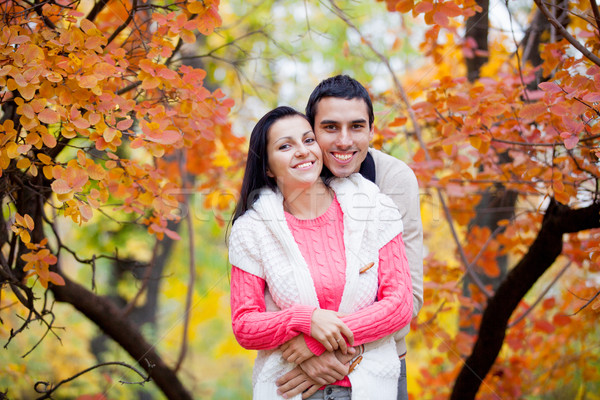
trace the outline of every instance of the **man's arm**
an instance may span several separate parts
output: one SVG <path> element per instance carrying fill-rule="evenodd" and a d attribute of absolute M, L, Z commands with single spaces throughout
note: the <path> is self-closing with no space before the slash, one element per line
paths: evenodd
<path fill-rule="evenodd" d="M 370 153 L 374 158 L 376 173 L 376 183 L 382 192 L 391 198 L 401 214 L 404 229 L 403 236 L 411 276 L 413 291 L 413 317 L 416 317 L 423 304 L 423 232 L 420 209 L 420 196 L 417 178 L 412 170 L 406 163 L 378 150 L 370 149 Z"/>

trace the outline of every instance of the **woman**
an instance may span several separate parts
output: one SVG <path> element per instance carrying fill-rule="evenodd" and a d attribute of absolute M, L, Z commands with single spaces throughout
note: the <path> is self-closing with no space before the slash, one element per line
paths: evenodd
<path fill-rule="evenodd" d="M 345 179 L 334 179 L 328 184 L 321 179 L 322 154 L 310 125 L 304 115 L 288 107 L 278 107 L 265 115 L 254 128 L 250 140 L 249 153 L 240 198 L 234 215 L 229 244 L 229 256 L 232 264 L 231 287 L 232 321 L 235 337 L 244 348 L 259 350 L 254 369 L 253 390 L 255 399 L 279 399 L 275 380 L 311 356 L 340 349 L 345 353 L 348 345 L 361 346 L 360 364 L 343 380 L 335 383 L 337 398 L 368 399 L 371 395 L 383 400 L 395 399 L 400 366 L 393 339 L 387 336 L 410 322 L 412 311 L 411 283 L 401 235 L 402 226 L 398 212 L 376 186 L 357 174 Z M 280 346 L 302 334 L 306 344 L 302 350 L 286 351 L 285 358 Z"/>

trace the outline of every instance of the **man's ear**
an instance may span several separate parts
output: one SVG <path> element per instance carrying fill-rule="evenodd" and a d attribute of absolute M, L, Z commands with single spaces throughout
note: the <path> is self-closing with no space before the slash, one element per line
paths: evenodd
<path fill-rule="evenodd" d="M 369 141 L 370 143 L 373 139 L 374 135 L 374 126 L 372 123 L 369 131 Z"/>

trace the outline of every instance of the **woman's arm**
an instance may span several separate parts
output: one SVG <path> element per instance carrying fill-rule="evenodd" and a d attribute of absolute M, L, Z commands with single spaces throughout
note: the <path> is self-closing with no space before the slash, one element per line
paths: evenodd
<path fill-rule="evenodd" d="M 412 317 L 412 288 L 409 268 L 401 235 L 398 236 L 381 248 L 379 254 L 379 265 L 378 270 L 379 288 L 376 302 L 356 312 L 341 317 L 342 321 L 350 328 L 354 335 L 354 346 L 374 341 L 395 332 L 409 323 Z M 326 350 L 321 344 L 306 336 L 306 344 L 317 356 Z"/>
<path fill-rule="evenodd" d="M 316 308 L 309 306 L 297 305 L 285 310 L 274 312 L 267 312 L 264 297 L 265 281 L 258 277 L 236 267 L 232 265 L 231 282 L 231 306 L 233 331 L 236 338 L 243 348 L 256 350 L 271 349 L 275 348 L 301 333 L 310 334 L 312 313 Z"/>

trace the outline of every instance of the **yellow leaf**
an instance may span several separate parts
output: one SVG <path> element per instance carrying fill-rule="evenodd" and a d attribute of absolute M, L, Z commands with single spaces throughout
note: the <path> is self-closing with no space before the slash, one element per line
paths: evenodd
<path fill-rule="evenodd" d="M 5 148 L 7 156 L 11 159 L 12 159 L 16 158 L 19 154 L 18 150 L 18 146 L 15 142 L 11 142 L 7 144 Z"/>
<path fill-rule="evenodd" d="M 20 235 L 21 241 L 24 243 L 30 243 L 31 239 L 29 232 L 25 230 L 21 230 Z"/>
<path fill-rule="evenodd" d="M 27 168 L 31 165 L 31 161 L 27 158 L 21 158 L 17 163 L 17 168 L 21 169 L 25 169 Z"/>
<path fill-rule="evenodd" d="M 193 1 L 187 5 L 187 10 L 192 14 L 198 14 L 203 12 L 206 8 L 202 1 Z"/>
<path fill-rule="evenodd" d="M 33 230 L 35 225 L 33 220 L 31 216 L 27 214 L 24 215 L 24 220 L 28 229 L 31 230 Z"/>
<path fill-rule="evenodd" d="M 49 165 L 47 165 L 42 168 L 42 169 L 44 176 L 46 179 L 51 180 L 53 177 L 52 171 L 52 167 Z"/>
<path fill-rule="evenodd" d="M 469 139 L 471 145 L 475 148 L 479 150 L 481 146 L 482 142 L 481 138 L 478 136 L 470 136 Z"/>

